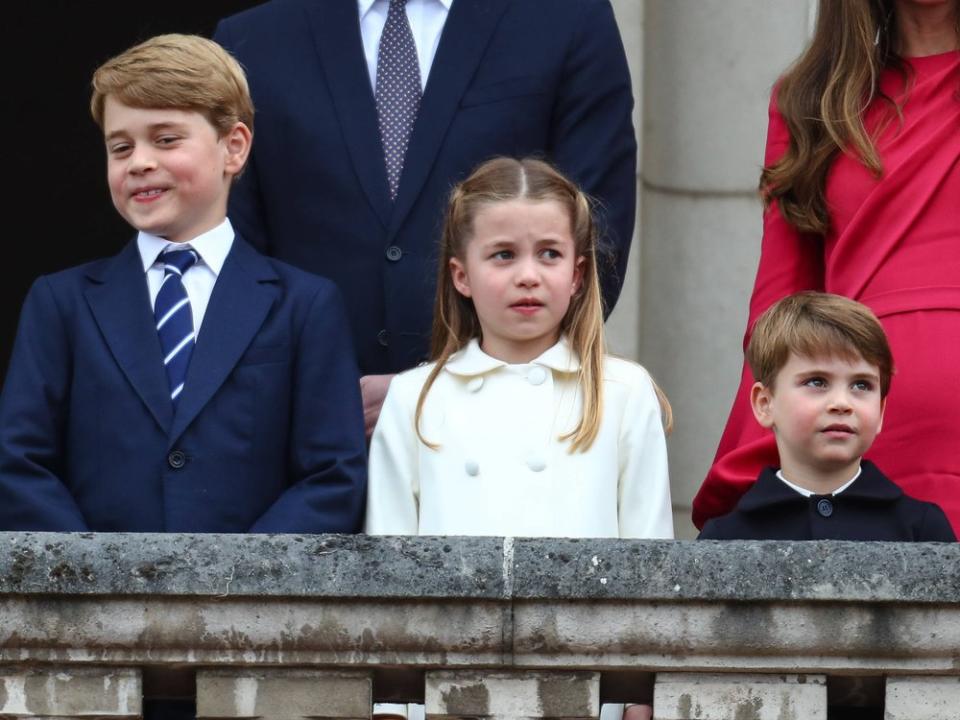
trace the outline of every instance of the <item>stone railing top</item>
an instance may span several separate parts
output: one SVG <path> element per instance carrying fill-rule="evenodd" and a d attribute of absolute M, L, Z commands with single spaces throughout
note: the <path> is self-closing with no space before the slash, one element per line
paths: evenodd
<path fill-rule="evenodd" d="M 0 595 L 164 595 L 214 597 L 378 598 L 504 600 L 790 601 L 960 603 L 960 545 L 832 542 L 723 542 L 455 537 L 377 537 L 356 535 L 69 534 L 0 532 Z"/>

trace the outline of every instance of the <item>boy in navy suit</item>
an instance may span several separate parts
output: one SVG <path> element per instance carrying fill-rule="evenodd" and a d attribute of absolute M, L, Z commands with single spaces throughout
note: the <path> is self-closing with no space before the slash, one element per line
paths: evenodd
<path fill-rule="evenodd" d="M 863 456 L 880 430 L 893 370 L 892 355 L 882 326 L 868 307 L 842 296 L 806 291 L 783 299 L 766 311 L 756 323 L 746 356 L 756 381 L 751 391 L 751 404 L 758 423 L 774 431 L 782 467 L 765 469 L 731 513 L 706 523 L 700 539 L 876 540 L 881 541 L 952 541 L 956 539 L 944 512 L 935 504 L 908 497 Z"/>
<path fill-rule="evenodd" d="M 365 444 L 357 372 L 341 297 L 331 283 L 259 254 L 234 232 L 226 214 L 229 189 L 247 161 L 252 139 L 253 110 L 244 73 L 237 62 L 217 44 L 197 36 L 169 35 L 150 39 L 102 65 L 93 76 L 92 114 L 105 136 L 109 188 L 115 208 L 139 233 L 118 255 L 38 279 L 27 296 L 0 404 L 0 529 L 69 531 L 282 532 L 355 532 L 361 527 L 365 485 Z"/>

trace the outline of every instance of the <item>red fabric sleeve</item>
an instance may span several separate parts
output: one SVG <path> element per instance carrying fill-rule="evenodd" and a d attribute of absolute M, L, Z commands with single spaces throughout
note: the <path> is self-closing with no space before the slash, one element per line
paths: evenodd
<path fill-rule="evenodd" d="M 744 365 L 740 386 L 718 447 L 714 462 L 693 502 L 693 522 L 700 529 L 707 520 L 731 511 L 742 494 L 753 484 L 762 468 L 769 465 L 779 465 L 779 460 L 773 434 L 759 426 L 753 416 L 749 401 L 749 395 L 753 380 L 750 370 Z M 749 340 L 753 324 L 762 312 L 782 297 L 804 290 L 822 290 L 824 283 L 823 246 L 821 238 L 800 233 L 785 221 L 775 203 L 765 212 L 760 260 L 751 299 L 748 324 L 744 339 L 744 350 Z M 777 109 L 775 93 L 770 102 L 768 132 L 765 156 L 765 166 L 773 165 L 786 151 L 789 144 L 789 133 L 786 123 Z"/>

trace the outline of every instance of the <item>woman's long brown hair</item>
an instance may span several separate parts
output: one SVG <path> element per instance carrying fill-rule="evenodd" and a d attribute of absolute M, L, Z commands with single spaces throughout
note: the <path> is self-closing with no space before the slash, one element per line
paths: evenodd
<path fill-rule="evenodd" d="M 902 74 L 906 91 L 910 80 L 908 69 L 896 52 L 897 39 L 894 0 L 820 0 L 816 26 L 810 46 L 780 80 L 776 97 L 778 108 L 789 129 L 790 143 L 784 156 L 761 172 L 760 189 L 766 206 L 775 200 L 784 218 L 802 232 L 825 234 L 829 229 L 829 214 L 825 194 L 826 177 L 837 152 L 853 152 L 866 167 L 879 176 L 883 168 L 873 139 L 864 124 L 864 111 L 871 102 L 880 97 L 889 104 L 894 118 L 899 116 L 900 109 L 893 100 L 880 92 L 879 82 L 882 69 L 894 68 Z M 960 0 L 957 0 L 957 31 L 960 38 Z"/>

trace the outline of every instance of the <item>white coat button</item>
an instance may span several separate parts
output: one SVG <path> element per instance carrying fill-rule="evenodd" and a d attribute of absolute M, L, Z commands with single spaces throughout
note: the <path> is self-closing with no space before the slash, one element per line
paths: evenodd
<path fill-rule="evenodd" d="M 540 366 L 534 366 L 529 372 L 527 376 L 528 381 L 533 385 L 540 385 L 546 380 L 547 374 L 546 370 Z"/>
<path fill-rule="evenodd" d="M 546 467 L 546 461 L 540 456 L 536 455 L 528 458 L 526 462 L 529 469 L 534 472 L 542 472 Z"/>
<path fill-rule="evenodd" d="M 479 391 L 482 387 L 484 383 L 484 379 L 483 376 L 478 376 L 471 379 L 467 384 L 467 388 L 470 392 L 475 393 Z"/>
<path fill-rule="evenodd" d="M 465 470 L 468 475 L 473 476 L 477 476 L 480 470 L 479 463 L 474 460 L 467 460 L 465 464 Z"/>

